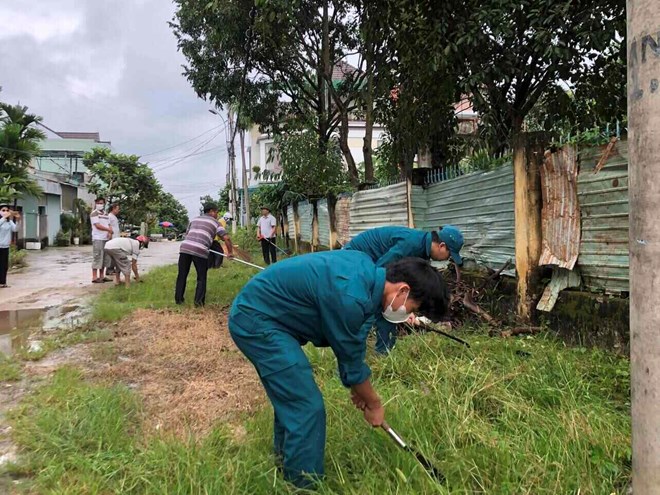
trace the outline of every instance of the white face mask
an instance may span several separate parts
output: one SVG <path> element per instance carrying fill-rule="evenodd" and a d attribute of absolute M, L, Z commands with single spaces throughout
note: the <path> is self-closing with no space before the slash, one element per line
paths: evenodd
<path fill-rule="evenodd" d="M 399 307 L 396 311 L 392 308 L 392 304 L 398 295 L 399 294 L 395 295 L 389 305 L 382 314 L 385 320 L 389 322 L 397 324 L 405 322 L 409 318 L 410 314 L 406 310 L 405 304 L 407 300 L 409 292 L 408 294 L 407 292 L 404 301 Z"/>
<path fill-rule="evenodd" d="M 104 204 L 96 204 L 95 207 L 97 211 L 103 211 L 104 208 Z"/>

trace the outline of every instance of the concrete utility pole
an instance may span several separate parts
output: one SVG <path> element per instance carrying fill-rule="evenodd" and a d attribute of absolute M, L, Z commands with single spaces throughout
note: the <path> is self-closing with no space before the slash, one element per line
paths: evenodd
<path fill-rule="evenodd" d="M 237 229 L 238 218 L 237 211 L 238 213 L 237 203 L 236 180 L 235 155 L 235 145 L 234 147 L 235 136 L 233 116 L 233 112 L 229 108 L 228 113 L 229 129 L 230 141 L 228 144 L 228 150 L 230 162 L 230 212 L 232 216 L 232 233 L 235 234 Z"/>
<path fill-rule="evenodd" d="M 660 13 L 657 0 L 627 0 L 628 81 L 628 116 L 630 223 L 629 237 L 630 255 L 630 332 L 632 400 L 633 493 L 641 495 L 660 495 L 660 280 L 660 224 L 657 219 L 660 208 Z"/>
<path fill-rule="evenodd" d="M 248 171 L 246 167 L 249 164 L 246 164 L 245 147 L 245 130 L 241 128 L 240 133 L 240 142 L 242 158 L 242 176 L 243 196 L 243 200 L 245 207 L 245 213 L 246 217 L 245 222 L 245 226 L 249 227 L 251 224 L 251 217 L 249 191 Z"/>

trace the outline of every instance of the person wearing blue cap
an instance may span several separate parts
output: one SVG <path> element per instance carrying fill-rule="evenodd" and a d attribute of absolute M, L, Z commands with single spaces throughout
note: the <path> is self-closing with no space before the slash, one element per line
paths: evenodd
<path fill-rule="evenodd" d="M 449 296 L 443 277 L 427 261 L 416 258 L 406 258 L 380 268 L 364 253 L 348 250 L 308 254 L 295 257 L 274 264 L 251 279 L 235 298 L 228 319 L 229 332 L 238 347 L 254 365 L 274 410 L 274 451 L 276 462 L 282 468 L 285 479 L 302 488 L 310 488 L 323 475 L 326 421 L 323 397 L 315 382 L 312 367 L 302 348 L 308 342 L 317 347 L 329 347 L 336 356 L 340 381 L 351 390 L 351 402 L 364 413 L 365 420 L 375 428 L 383 424 L 385 414 L 382 401 L 370 382 L 371 371 L 365 361 L 368 332 L 363 323 L 378 314 L 394 322 L 404 322 L 414 310 L 436 321 L 446 313 Z"/>
<path fill-rule="evenodd" d="M 450 225 L 446 225 L 436 230 L 429 232 L 403 227 L 390 226 L 371 229 L 360 234 L 345 245 L 343 249 L 365 252 L 379 266 L 386 266 L 405 257 L 415 257 L 437 261 L 445 261 L 450 258 L 459 266 L 463 264 L 460 251 L 464 244 L 463 235 L 457 227 Z M 368 330 L 376 323 L 376 351 L 381 354 L 387 354 L 394 345 L 396 340 L 396 325 L 389 322 L 380 316 L 364 323 Z"/>

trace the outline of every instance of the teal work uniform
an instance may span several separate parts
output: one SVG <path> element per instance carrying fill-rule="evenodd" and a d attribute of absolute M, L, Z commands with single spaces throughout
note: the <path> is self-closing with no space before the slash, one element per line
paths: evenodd
<path fill-rule="evenodd" d="M 364 252 L 369 255 L 372 260 L 377 266 L 384 267 L 405 257 L 414 257 L 429 259 L 431 255 L 432 238 L 431 233 L 404 227 L 380 227 L 363 232 L 357 236 L 344 246 L 344 249 Z M 379 314 L 365 323 L 368 332 L 375 323 L 376 329 L 376 351 L 384 355 L 394 346 L 396 339 L 396 325 L 387 321 Z"/>
<path fill-rule="evenodd" d="M 309 342 L 318 347 L 331 347 L 337 359 L 340 379 L 346 387 L 364 382 L 372 373 L 365 362 L 367 331 L 364 322 L 382 311 L 382 297 L 385 284 L 385 269 L 375 265 L 365 253 L 354 251 L 333 251 L 305 255 L 288 259 L 271 266 L 251 279 L 234 300 L 229 317 L 229 330 L 236 344 L 254 365 L 274 408 L 274 453 L 283 463 L 285 478 L 301 487 L 308 486 L 324 473 L 325 411 L 322 396 L 314 380 L 311 366 L 301 347 Z"/>

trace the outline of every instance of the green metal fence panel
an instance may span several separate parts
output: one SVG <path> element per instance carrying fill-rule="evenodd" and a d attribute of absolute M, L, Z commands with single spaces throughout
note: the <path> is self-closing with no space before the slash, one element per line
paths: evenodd
<path fill-rule="evenodd" d="M 330 220 L 327 200 L 319 200 L 317 204 L 317 209 L 319 236 L 319 243 L 321 246 L 330 247 Z"/>
<path fill-rule="evenodd" d="M 351 199 L 349 232 L 351 239 L 360 233 L 375 227 L 397 225 L 404 226 L 408 225 L 406 182 L 396 184 L 380 188 L 361 191 L 354 194 Z"/>
<path fill-rule="evenodd" d="M 582 232 L 578 262 L 584 285 L 591 290 L 619 293 L 629 291 L 629 251 L 628 154 L 627 141 L 618 141 L 601 170 L 593 172 L 606 150 L 606 146 L 585 149 L 580 152 L 580 172 L 578 176 L 578 197 L 580 204 Z"/>
<path fill-rule="evenodd" d="M 290 239 L 294 239 L 295 237 L 295 218 L 293 205 L 288 205 L 287 209 L 288 234 Z"/>
<path fill-rule="evenodd" d="M 300 237 L 301 241 L 312 243 L 312 232 L 313 210 L 313 205 L 308 202 L 309 201 L 306 201 L 298 203 L 298 212 L 300 228 Z"/>
<path fill-rule="evenodd" d="M 462 256 L 497 270 L 509 260 L 515 265 L 515 236 L 514 213 L 513 167 L 509 164 L 492 171 L 473 173 L 437 183 L 426 187 L 413 187 L 411 204 L 416 228 L 427 230 L 435 229 L 446 224 L 454 225 L 462 230 L 465 240 Z"/>

